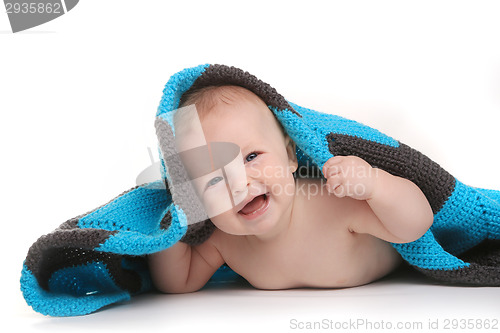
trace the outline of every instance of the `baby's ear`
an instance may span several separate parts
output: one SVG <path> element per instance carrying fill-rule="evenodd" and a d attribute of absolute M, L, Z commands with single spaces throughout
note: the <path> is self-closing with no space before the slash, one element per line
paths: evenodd
<path fill-rule="evenodd" d="M 285 137 L 285 144 L 290 164 L 291 170 L 292 173 L 296 171 L 298 167 L 298 165 L 296 153 L 296 146 L 294 141 L 287 135 Z"/>

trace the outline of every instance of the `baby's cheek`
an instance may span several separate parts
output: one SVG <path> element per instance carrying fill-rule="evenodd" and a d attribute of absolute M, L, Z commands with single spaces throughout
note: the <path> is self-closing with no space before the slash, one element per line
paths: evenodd
<path fill-rule="evenodd" d="M 261 177 L 268 179 L 277 179 L 282 178 L 285 173 L 285 169 L 282 164 L 278 161 L 269 157 L 263 156 L 262 158 L 255 162 L 252 166 L 253 169 L 256 170 L 256 173 L 261 175 Z"/>
<path fill-rule="evenodd" d="M 260 163 L 256 161 L 252 161 L 252 162 L 246 164 L 245 166 L 245 170 L 247 177 L 257 178 L 261 178 L 263 174 L 263 168 L 262 163 Z"/>
<path fill-rule="evenodd" d="M 203 198 L 203 203 L 207 214 L 209 218 L 219 215 L 232 209 L 233 207 L 230 196 L 225 185 L 226 184 L 217 184 L 217 187 L 205 192 Z"/>
<path fill-rule="evenodd" d="M 285 177 L 280 177 L 274 180 L 276 180 L 276 181 L 272 183 L 270 192 L 275 196 L 292 196 L 295 194 L 296 190 L 296 185 L 293 176 L 286 177 L 284 176 Z"/>

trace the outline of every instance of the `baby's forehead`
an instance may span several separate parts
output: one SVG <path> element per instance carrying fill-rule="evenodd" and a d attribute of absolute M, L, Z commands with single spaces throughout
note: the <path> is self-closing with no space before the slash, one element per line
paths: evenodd
<path fill-rule="evenodd" d="M 215 108 L 208 114 L 200 118 L 204 128 L 216 129 L 219 131 L 228 131 L 233 127 L 237 130 L 241 131 L 242 135 L 246 133 L 259 133 L 262 135 L 269 134 L 272 132 L 283 132 L 278 121 L 272 112 L 265 104 L 257 103 L 246 100 L 239 100 L 230 105 L 222 104 Z"/>
<path fill-rule="evenodd" d="M 211 96 L 208 102 L 202 100 L 195 104 L 199 117 L 202 122 L 206 119 L 210 117 L 210 123 L 214 123 L 213 120 L 223 121 L 226 119 L 235 122 L 243 122 L 251 120 L 256 124 L 259 124 L 277 121 L 274 115 L 262 99 L 252 92 L 244 88 L 231 86 L 229 90 L 221 90 L 215 95 Z"/>

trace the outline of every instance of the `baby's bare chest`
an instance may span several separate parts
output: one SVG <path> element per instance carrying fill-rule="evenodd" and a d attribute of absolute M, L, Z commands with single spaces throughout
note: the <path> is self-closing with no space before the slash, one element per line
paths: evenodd
<path fill-rule="evenodd" d="M 290 239 L 284 244 L 277 244 L 260 248 L 250 248 L 242 247 L 234 252 L 227 264 L 254 286 L 261 289 L 282 289 L 308 287 L 328 288 L 349 287 L 365 284 L 384 276 L 395 268 L 399 256 L 390 245 L 369 235 L 341 235 L 333 233 L 329 234 L 325 229 L 322 233 L 312 233 L 296 239 Z"/>
<path fill-rule="evenodd" d="M 399 255 L 388 243 L 369 235 L 354 234 L 349 231 L 348 224 L 352 214 L 338 214 L 334 217 L 326 211 L 319 212 L 307 211 L 309 219 L 288 232 L 287 236 L 275 242 L 259 246 L 251 246 L 247 245 L 233 246 L 231 258 L 227 263 L 254 286 L 263 289 L 281 289 L 307 287 L 332 288 L 355 286 L 368 283 L 385 275 L 394 269 L 399 262 Z M 362 214 L 356 218 L 364 218 Z"/>

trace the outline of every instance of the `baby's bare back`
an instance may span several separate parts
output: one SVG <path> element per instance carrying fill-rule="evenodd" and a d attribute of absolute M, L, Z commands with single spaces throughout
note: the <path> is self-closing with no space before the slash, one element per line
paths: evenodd
<path fill-rule="evenodd" d="M 301 194 L 301 200 L 297 200 L 293 210 L 292 219 L 288 229 L 270 242 L 262 242 L 253 237 L 229 235 L 217 230 L 212 239 L 227 264 L 256 288 L 265 289 L 281 289 L 307 287 L 334 288 L 358 286 L 371 282 L 384 276 L 396 268 L 401 261 L 400 256 L 390 244 L 369 234 L 359 234 L 349 231 L 349 223 L 355 219 L 378 219 L 366 202 L 347 198 L 338 198 L 325 191 L 306 191 Z M 321 187 L 320 180 L 301 180 L 298 184 L 304 186 L 314 184 Z"/>

